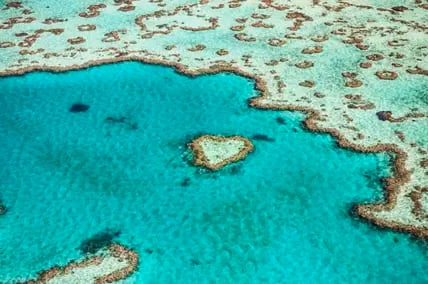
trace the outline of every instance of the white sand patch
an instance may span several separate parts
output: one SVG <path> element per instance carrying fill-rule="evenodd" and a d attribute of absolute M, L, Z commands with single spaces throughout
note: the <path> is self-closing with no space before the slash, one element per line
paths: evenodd
<path fill-rule="evenodd" d="M 80 284 L 94 283 L 97 278 L 107 275 L 115 271 L 119 270 L 128 266 L 128 262 L 119 257 L 115 257 L 111 255 L 107 255 L 99 264 L 91 264 L 85 267 L 78 267 L 71 269 L 68 273 L 54 277 L 54 278 L 47 281 L 47 284 L 63 284 L 67 283 Z"/>
<path fill-rule="evenodd" d="M 210 139 L 206 139 L 199 143 L 203 150 L 205 156 L 210 164 L 217 164 L 229 159 L 240 154 L 246 147 L 245 141 L 240 140 L 236 140 L 230 139 L 223 141 L 215 141 Z"/>

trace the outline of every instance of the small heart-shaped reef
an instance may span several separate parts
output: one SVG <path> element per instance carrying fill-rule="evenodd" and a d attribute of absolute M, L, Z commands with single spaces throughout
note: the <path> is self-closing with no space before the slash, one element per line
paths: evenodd
<path fill-rule="evenodd" d="M 250 140 L 244 137 L 238 136 L 229 136 L 231 137 L 208 135 L 204 135 L 195 139 L 188 144 L 189 148 L 193 151 L 194 155 L 193 163 L 198 166 L 202 166 L 212 170 L 217 170 L 230 163 L 238 161 L 243 159 L 247 156 L 249 152 L 253 151 L 254 147 Z"/>

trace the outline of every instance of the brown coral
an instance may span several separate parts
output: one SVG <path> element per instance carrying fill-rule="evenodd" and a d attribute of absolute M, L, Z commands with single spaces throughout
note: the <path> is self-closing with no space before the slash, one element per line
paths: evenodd
<path fill-rule="evenodd" d="M 302 51 L 303 54 L 310 54 L 321 53 L 323 51 L 323 47 L 321 46 L 314 46 L 316 47 L 312 47 L 304 48 Z"/>
<path fill-rule="evenodd" d="M 79 31 L 91 31 L 96 29 L 96 26 L 91 24 L 86 24 L 82 25 L 79 25 L 78 28 Z"/>
<path fill-rule="evenodd" d="M 229 52 L 225 49 L 221 49 L 217 51 L 216 50 L 216 54 L 222 56 L 229 54 Z"/>
<path fill-rule="evenodd" d="M 86 41 L 83 37 L 77 37 L 75 38 L 71 38 L 67 40 L 67 42 L 74 45 L 76 44 L 80 44 Z"/>
<path fill-rule="evenodd" d="M 371 55 L 367 55 L 366 58 L 373 61 L 378 61 L 384 59 L 384 56 L 381 54 L 369 54 Z"/>
<path fill-rule="evenodd" d="M 305 60 L 305 61 L 300 62 L 295 64 L 296 67 L 303 69 L 312 67 L 314 65 L 312 61 Z"/>
<path fill-rule="evenodd" d="M 311 88 L 315 85 L 315 82 L 310 80 L 306 80 L 304 81 L 299 83 L 300 86 Z"/>
<path fill-rule="evenodd" d="M 354 80 L 347 81 L 345 84 L 346 87 L 355 88 L 359 87 L 363 85 L 363 82 L 359 80 L 353 79 Z"/>
<path fill-rule="evenodd" d="M 376 75 L 379 79 L 386 80 L 395 80 L 398 76 L 399 75 L 395 72 L 391 71 L 387 71 L 383 70 L 385 71 L 378 71 L 377 70 Z"/>

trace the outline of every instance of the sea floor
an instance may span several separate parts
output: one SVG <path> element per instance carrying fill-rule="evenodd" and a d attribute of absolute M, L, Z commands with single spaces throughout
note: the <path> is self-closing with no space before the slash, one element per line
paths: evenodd
<path fill-rule="evenodd" d="M 138 270 L 123 282 L 130 283 L 428 283 L 428 255 L 426 246 L 404 234 L 379 229 L 353 216 L 349 213 L 353 204 L 382 200 L 383 194 L 380 178 L 389 175 L 389 157 L 385 154 L 362 154 L 338 148 L 331 136 L 307 132 L 301 127 L 303 113 L 260 110 L 248 107 L 247 99 L 257 95 L 252 81 L 232 74 L 220 74 L 190 78 L 176 73 L 171 68 L 128 62 L 63 73 L 34 72 L 21 76 L 0 78 L 0 163 L 0 198 L 9 210 L 0 219 L 0 283 L 12 283 L 35 277 L 37 272 L 82 257 L 81 244 L 95 235 L 105 232 L 115 232 L 114 241 L 135 250 L 140 256 Z M 193 166 L 187 143 L 201 134 L 226 135 L 240 135 L 251 140 L 256 148 L 246 159 L 215 172 Z M 75 102 L 90 106 L 86 112 L 69 112 Z"/>

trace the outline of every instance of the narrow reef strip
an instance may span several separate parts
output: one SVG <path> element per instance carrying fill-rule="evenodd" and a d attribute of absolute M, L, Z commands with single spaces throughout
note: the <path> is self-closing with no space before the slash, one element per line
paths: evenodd
<path fill-rule="evenodd" d="M 104 253 L 102 253 L 90 256 L 80 261 L 73 260 L 64 266 L 55 266 L 47 270 L 40 272 L 35 280 L 26 281 L 25 284 L 46 284 L 53 280 L 61 281 L 61 278 L 71 276 L 77 279 L 68 279 L 74 283 L 84 283 L 88 280 L 83 278 L 85 277 L 79 274 L 79 269 L 87 269 L 91 267 L 98 267 L 102 265 L 103 261 L 113 257 L 118 267 L 107 267 L 106 269 L 109 273 L 102 275 L 96 275 L 93 280 L 93 283 L 97 284 L 110 283 L 127 278 L 131 274 L 136 270 L 138 263 L 138 254 L 135 252 L 119 244 L 111 244 Z M 106 265 L 112 265 L 110 262 Z"/>

